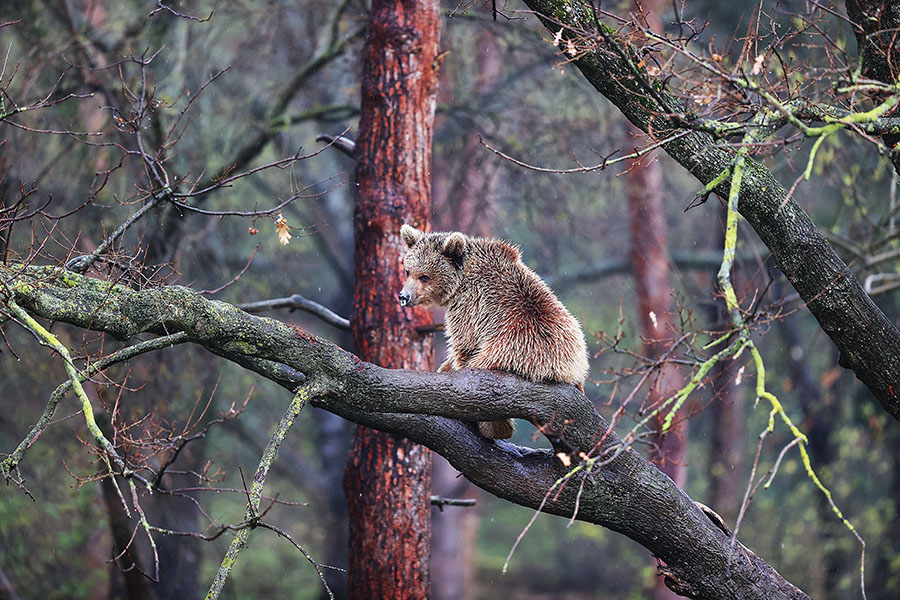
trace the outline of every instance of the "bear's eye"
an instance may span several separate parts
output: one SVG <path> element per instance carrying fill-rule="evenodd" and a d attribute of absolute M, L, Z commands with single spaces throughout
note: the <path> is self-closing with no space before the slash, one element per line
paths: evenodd
<path fill-rule="evenodd" d="M 406 269 L 405 272 L 406 277 L 409 277 L 410 273 L 409 269 Z"/>
<path fill-rule="evenodd" d="M 430 281 L 431 277 L 429 275 L 423 274 L 419 276 L 419 280 L 423 283 L 426 283 Z"/>

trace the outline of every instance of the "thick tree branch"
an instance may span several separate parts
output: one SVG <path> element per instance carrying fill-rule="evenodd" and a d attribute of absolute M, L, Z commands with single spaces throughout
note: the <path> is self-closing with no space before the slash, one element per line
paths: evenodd
<path fill-rule="evenodd" d="M 851 369 L 879 400 L 886 411 L 900 421 L 900 400 L 897 375 L 900 370 L 900 332 L 871 299 L 810 218 L 764 166 L 748 157 L 744 169 L 739 201 L 739 210 L 772 253 L 779 267 L 840 351 L 840 364 Z M 598 41 L 595 48 L 583 51 L 572 61 L 590 83 L 614 104 L 635 125 L 655 138 L 669 137 L 680 131 L 676 116 L 686 112 L 682 101 L 655 82 L 650 82 L 629 58 L 632 51 L 609 27 L 596 21 L 590 3 L 581 0 L 574 2 L 559 0 L 524 0 L 552 33 L 563 30 L 561 47 L 567 37 L 591 35 Z M 711 134 L 695 131 L 664 144 L 665 151 L 705 185 L 716 180 L 715 193 L 728 198 L 731 178 L 722 176 L 734 163 L 735 153 L 719 146 Z"/>
<path fill-rule="evenodd" d="M 492 494 L 535 509 L 567 470 L 551 450 L 534 450 L 484 438 L 467 422 L 516 417 L 535 422 L 558 448 L 566 449 L 574 459 L 581 452 L 590 453 L 608 431 L 608 425 L 585 396 L 569 385 L 535 385 L 512 376 L 472 370 L 446 374 L 381 368 L 364 362 L 330 342 L 274 320 L 250 315 L 224 302 L 210 300 L 184 287 L 157 288 L 138 291 L 49 267 L 14 268 L 0 267 L 0 276 L 13 300 L 33 315 L 127 338 L 143 332 L 169 334 L 182 331 L 191 341 L 259 373 L 294 391 L 301 382 L 309 386 L 311 403 L 360 424 L 408 437 L 443 455 L 469 479 Z M 808 598 L 752 552 L 734 544 L 667 477 L 630 449 L 608 464 L 576 477 L 544 504 L 545 512 L 579 519 L 605 526 L 638 541 L 666 563 L 664 571 L 672 588 L 694 598 Z M 600 446 L 601 455 L 622 446 L 618 437 L 611 432 Z"/>
<path fill-rule="evenodd" d="M 900 4 L 883 0 L 847 0 L 846 7 L 848 15 L 859 27 L 854 29 L 857 42 L 857 49 L 861 64 L 861 74 L 867 78 L 893 85 L 897 79 L 897 60 L 900 55 L 900 43 L 897 38 L 897 29 L 900 25 Z M 900 135 L 895 131 L 881 138 L 887 147 L 893 149 L 900 139 Z M 894 151 L 889 154 L 896 172 L 900 173 L 900 153 Z"/>

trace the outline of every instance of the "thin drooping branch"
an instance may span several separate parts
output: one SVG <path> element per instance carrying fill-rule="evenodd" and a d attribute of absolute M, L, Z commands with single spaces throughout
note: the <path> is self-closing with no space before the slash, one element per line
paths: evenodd
<path fill-rule="evenodd" d="M 246 544 L 252 529 L 257 526 L 260 516 L 260 507 L 263 488 L 269 471 L 276 458 L 280 447 L 294 423 L 309 400 L 309 389 L 305 387 L 298 390 L 274 431 L 261 457 L 259 465 L 248 490 L 248 503 L 244 519 L 248 526 L 240 529 L 229 546 L 206 597 L 207 600 L 214 600 L 218 598 L 223 588 L 239 554 Z M 323 577 L 323 583 L 330 597 L 334 598 Z"/>
<path fill-rule="evenodd" d="M 521 505 L 606 526 L 639 542 L 665 562 L 665 577 L 674 590 L 693 598 L 808 598 L 769 565 L 728 538 L 668 478 L 633 451 L 620 452 L 608 464 L 586 467 L 577 456 L 592 451 L 609 427 L 585 395 L 571 386 L 534 384 L 512 376 L 480 371 L 464 371 L 450 374 L 386 369 L 364 362 L 326 340 L 274 320 L 252 316 L 224 302 L 210 300 L 184 287 L 153 288 L 140 291 L 47 267 L 0 267 L 0 279 L 6 281 L 11 299 L 34 316 L 107 332 L 125 340 L 144 331 L 162 335 L 183 332 L 190 341 L 256 372 L 293 391 L 301 384 L 308 386 L 311 403 L 360 424 L 409 437 L 443 455 L 470 480 L 491 493 Z M 552 441 L 556 452 L 566 452 L 581 469 L 572 485 L 559 484 L 572 473 L 551 450 L 535 450 L 489 440 L 479 435 L 470 422 L 499 419 L 513 416 L 531 421 Z M 609 456 L 621 449 L 621 439 L 610 433 L 599 448 L 599 456 Z"/>
<path fill-rule="evenodd" d="M 900 392 L 897 388 L 896 374 L 900 371 L 900 332 L 871 299 L 807 214 L 768 169 L 748 156 L 744 166 L 738 209 L 771 252 L 777 264 L 840 351 L 840 365 L 851 369 L 879 400 L 886 411 L 900 421 Z M 598 41 L 594 48 L 583 49 L 575 58 L 565 56 L 598 91 L 608 99 L 635 125 L 656 139 L 673 138 L 662 147 L 703 184 L 724 198 L 729 196 L 731 178 L 727 176 L 735 159 L 734 152 L 717 144 L 716 138 L 698 130 L 676 139 L 674 135 L 683 130 L 681 115 L 687 114 L 682 100 L 666 91 L 663 83 L 651 80 L 638 61 L 629 60 L 636 52 L 609 27 L 596 20 L 592 5 L 587 1 L 523 0 L 535 12 L 550 32 L 559 33 L 559 48 L 565 49 L 565 41 L 571 37 L 593 36 Z"/>

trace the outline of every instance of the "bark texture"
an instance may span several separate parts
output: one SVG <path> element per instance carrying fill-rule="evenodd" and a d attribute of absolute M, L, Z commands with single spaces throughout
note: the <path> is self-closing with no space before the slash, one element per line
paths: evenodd
<path fill-rule="evenodd" d="M 893 83 L 900 72 L 900 41 L 895 30 L 900 22 L 900 6 L 895 2 L 887 0 L 847 0 L 846 7 L 848 16 L 854 23 L 854 32 L 857 42 L 857 49 L 863 63 L 862 75 L 867 78 L 887 83 Z"/>
<path fill-rule="evenodd" d="M 364 52 L 361 114 L 358 138 L 355 147 L 357 192 L 355 205 L 354 304 L 351 325 L 355 351 L 362 359 L 390 368 L 433 370 L 432 336 L 417 334 L 415 327 L 431 323 L 427 311 L 401 308 L 396 297 L 403 284 L 401 258 L 406 249 L 398 233 L 403 222 L 426 227 L 430 206 L 430 173 L 432 133 L 437 87 L 436 59 L 438 47 L 439 25 L 437 1 L 374 1 Z M 349 548 L 349 598 L 428 598 L 429 586 L 431 459 L 429 450 L 404 438 L 360 426 L 355 433 L 344 477 L 350 525 Z"/>
<path fill-rule="evenodd" d="M 792 197 L 786 201 L 787 191 L 762 164 L 748 158 L 740 191 L 739 210 L 774 256 L 776 263 L 840 351 L 840 365 L 851 369 L 871 391 L 889 414 L 900 420 L 900 332 L 871 299 L 807 214 Z M 633 56 L 632 50 L 610 30 L 598 33 L 589 2 L 582 0 L 524 0 L 551 32 L 556 33 L 561 27 L 595 36 L 599 46 L 572 61 L 590 83 L 614 104 L 635 125 L 659 140 L 681 131 L 670 115 L 685 112 L 681 100 L 663 90 L 651 95 L 644 75 L 637 77 L 633 65 L 638 61 L 626 61 L 620 52 Z M 666 144 L 663 149 L 705 185 L 732 165 L 733 153 L 717 145 L 713 137 L 706 133 L 694 131 Z M 718 194 L 727 198 L 730 185 L 730 179 L 716 188 Z"/>
<path fill-rule="evenodd" d="M 846 5 L 848 16 L 855 23 L 854 32 L 857 42 L 857 52 L 862 62 L 862 76 L 888 84 L 896 83 L 900 68 L 900 39 L 897 34 L 897 29 L 900 24 L 900 4 L 892 0 L 847 0 Z M 884 135 L 883 142 L 890 148 L 894 148 L 900 139 L 899 135 Z M 889 154 L 895 169 L 900 174 L 900 154 L 895 151 Z"/>
<path fill-rule="evenodd" d="M 551 450 L 535 450 L 486 439 L 464 422 L 521 418 L 539 425 L 555 443 L 570 447 L 575 454 L 592 450 L 609 427 L 590 401 L 572 385 L 537 385 L 513 376 L 481 371 L 462 371 L 450 373 L 386 369 L 364 361 L 321 338 L 275 320 L 251 316 L 226 303 L 209 300 L 181 286 L 139 291 L 50 268 L 0 268 L 0 274 L 17 303 L 33 315 L 128 338 L 143 332 L 160 334 L 183 331 L 190 341 L 291 389 L 308 382 L 312 404 L 362 425 L 404 436 L 439 453 L 472 482 L 496 496 L 535 509 L 566 469 Z M 686 596 L 703 599 L 808 599 L 807 595 L 785 580 L 767 563 L 720 531 L 669 478 L 630 449 L 589 475 L 582 486 L 580 477 L 548 499 L 544 511 L 599 524 L 632 538 L 665 562 L 670 586 Z M 622 442 L 613 432 L 605 438 L 601 451 L 613 449 Z"/>

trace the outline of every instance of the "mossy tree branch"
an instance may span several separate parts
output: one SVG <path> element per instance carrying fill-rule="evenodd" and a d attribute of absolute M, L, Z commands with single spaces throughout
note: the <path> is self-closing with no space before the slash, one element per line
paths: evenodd
<path fill-rule="evenodd" d="M 308 402 L 309 398 L 309 386 L 302 386 L 296 393 L 270 438 L 262 455 L 256 472 L 247 491 L 248 503 L 244 520 L 247 526 L 239 529 L 228 548 L 206 597 L 207 600 L 215 600 L 220 594 L 241 550 L 245 547 L 252 529 L 257 526 L 260 516 L 260 507 L 263 489 L 268 473 L 274 463 L 279 449 L 291 428 Z M 331 598 L 334 598 L 323 577 L 322 582 Z"/>
<path fill-rule="evenodd" d="M 271 319 L 249 315 L 228 304 L 207 299 L 183 286 L 138 291 L 56 269 L 36 267 L 11 269 L 0 266 L 0 278 L 8 282 L 10 299 L 34 316 L 110 333 L 124 339 L 146 332 L 165 335 L 183 331 L 188 340 L 256 372 L 293 391 L 303 384 L 309 391 L 309 402 L 357 423 L 405 436 L 443 455 L 470 480 L 491 493 L 524 506 L 538 508 L 555 482 L 568 472 L 551 450 L 534 450 L 483 438 L 469 422 L 516 417 L 534 422 L 556 447 L 574 457 L 591 451 L 609 428 L 589 400 L 572 386 L 533 384 L 512 376 L 480 371 L 466 371 L 444 374 L 381 368 L 364 362 L 326 340 Z M 732 546 L 729 539 L 671 480 L 630 449 L 602 467 L 577 478 L 543 503 L 544 512 L 570 517 L 577 511 L 578 519 L 612 528 L 645 546 L 666 564 L 664 571 L 671 588 L 693 598 L 808 598 L 804 593 L 782 578 L 772 567 L 738 544 Z M 610 456 L 622 448 L 620 439 L 612 432 L 605 439 L 598 454 Z"/>
<path fill-rule="evenodd" d="M 900 332 L 871 299 L 807 214 L 767 168 L 746 156 L 738 202 L 739 211 L 770 250 L 777 264 L 840 351 L 840 364 L 853 370 L 858 378 L 869 388 L 888 413 L 900 420 L 900 389 L 897 374 L 900 370 Z M 684 102 L 650 79 L 629 58 L 634 52 L 613 30 L 595 19 L 590 3 L 580 0 L 524 0 L 551 33 L 562 31 L 560 46 L 565 49 L 565 40 L 591 35 L 597 40 L 595 47 L 584 49 L 574 58 L 566 56 L 581 72 L 591 85 L 612 102 L 632 123 L 655 138 L 669 137 L 683 130 Z M 664 149 L 704 185 L 716 181 L 715 192 L 728 199 L 732 177 L 719 177 L 731 168 L 735 159 L 734 151 L 719 146 L 711 133 L 692 131 L 663 145 Z"/>
<path fill-rule="evenodd" d="M 861 76 L 891 85 L 897 83 L 898 75 L 896 64 L 900 53 L 900 44 L 895 33 L 900 24 L 900 4 L 883 0 L 849 0 L 845 3 L 849 18 L 859 27 L 854 27 L 857 44 L 857 51 L 860 58 Z M 900 174 L 900 156 L 895 147 L 900 140 L 900 133 L 891 132 L 882 138 L 885 145 L 892 150 L 890 157 L 896 172 Z M 879 94 L 874 94 L 878 100 Z"/>

